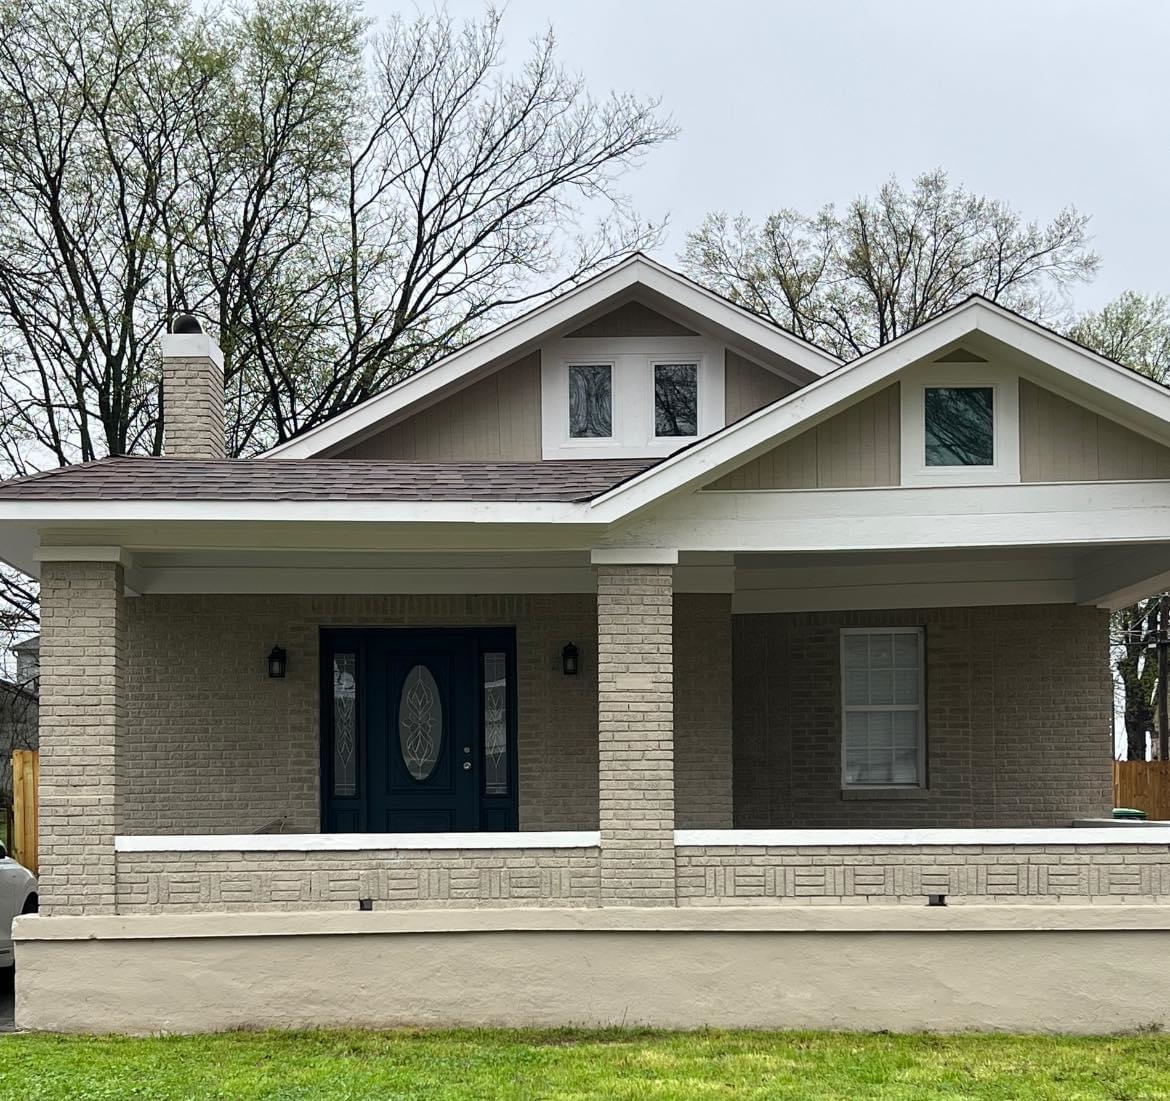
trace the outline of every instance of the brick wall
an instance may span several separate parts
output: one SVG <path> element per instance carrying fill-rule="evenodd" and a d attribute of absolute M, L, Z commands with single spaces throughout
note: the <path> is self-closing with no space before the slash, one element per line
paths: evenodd
<path fill-rule="evenodd" d="M 115 907 L 115 863 L 113 843 L 123 818 L 126 712 L 124 687 L 125 627 L 122 566 L 107 562 L 45 562 L 41 572 L 41 729 L 39 811 L 40 911 L 49 914 L 113 912 Z"/>
<path fill-rule="evenodd" d="M 597 655 L 597 602 L 592 594 L 483 597 L 148 596 L 128 600 L 129 637 L 126 833 L 249 832 L 277 818 L 288 818 L 292 830 L 318 831 L 318 628 L 326 625 L 515 625 L 517 637 L 520 828 L 527 830 L 598 828 Z M 730 826 L 730 616 L 725 597 L 679 596 L 679 630 L 688 636 L 679 656 L 688 715 L 680 730 L 680 827 Z M 268 679 L 264 659 L 276 642 L 289 651 L 289 675 L 284 681 Z M 575 678 L 561 675 L 561 647 L 570 640 L 579 648 L 582 672 Z"/>
<path fill-rule="evenodd" d="M 319 627 L 347 625 L 515 625 L 517 633 L 520 828 L 534 830 L 597 828 L 596 671 L 596 613 L 592 595 L 538 596 L 149 596 L 128 600 L 129 639 L 126 833 L 249 832 L 275 819 L 287 817 L 291 830 L 313 832 L 319 830 Z M 265 656 L 276 642 L 288 650 L 290 672 L 284 681 L 267 678 Z M 581 676 L 562 676 L 560 650 L 566 641 L 575 641 L 585 658 Z"/>
<path fill-rule="evenodd" d="M 674 657 L 675 815 L 677 828 L 731 828 L 733 821 L 732 792 L 731 599 L 730 594 L 674 594 Z"/>
<path fill-rule="evenodd" d="M 358 909 L 358 899 L 370 898 L 377 909 L 488 906 L 595 906 L 599 899 L 598 849 L 373 851 L 353 852 L 120 853 L 117 862 L 117 893 L 119 913 L 166 912 Z"/>
<path fill-rule="evenodd" d="M 224 379 L 222 367 L 209 356 L 174 357 L 165 355 L 163 393 L 164 453 L 170 457 L 215 459 L 225 456 L 224 393 Z"/>
<path fill-rule="evenodd" d="M 923 905 L 930 894 L 946 894 L 948 904 L 977 903 L 999 904 L 1047 902 L 1113 903 L 1130 902 L 1165 904 L 1170 902 L 1170 849 L 1165 845 L 1066 845 L 1036 846 L 759 847 L 680 847 L 677 853 L 679 905 L 874 904 L 905 903 Z"/>
<path fill-rule="evenodd" d="M 733 624 L 735 823 L 739 828 L 1064 826 L 1074 817 L 1099 816 L 1111 807 L 1110 679 L 1107 664 L 1107 613 L 1090 607 L 1042 606 L 755 615 L 736 616 Z M 924 626 L 926 629 L 928 791 L 920 793 L 842 793 L 840 786 L 840 702 L 839 629 L 844 626 Z"/>
<path fill-rule="evenodd" d="M 598 667 L 598 733 L 600 756 L 601 901 L 612 904 L 673 904 L 675 896 L 674 842 L 673 639 L 673 570 L 667 566 L 617 565 L 597 568 Z"/>

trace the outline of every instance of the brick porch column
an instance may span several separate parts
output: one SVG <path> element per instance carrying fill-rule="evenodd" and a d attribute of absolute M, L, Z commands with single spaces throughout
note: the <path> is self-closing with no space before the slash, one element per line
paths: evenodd
<path fill-rule="evenodd" d="M 121 819 L 119 752 L 125 724 L 123 683 L 125 646 L 123 569 L 119 561 L 44 561 L 41 573 L 40 770 L 39 815 L 40 910 L 47 914 L 112 913 L 116 910 L 114 837 Z"/>
<path fill-rule="evenodd" d="M 672 638 L 673 566 L 666 564 L 625 564 L 606 561 L 612 552 L 596 552 L 598 601 L 598 659 L 601 899 L 603 905 L 675 905 L 673 685 L 673 642 Z"/>

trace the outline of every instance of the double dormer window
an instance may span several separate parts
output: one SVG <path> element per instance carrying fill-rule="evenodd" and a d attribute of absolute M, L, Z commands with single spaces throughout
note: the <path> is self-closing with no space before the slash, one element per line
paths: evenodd
<path fill-rule="evenodd" d="M 651 362 L 653 374 L 653 434 L 656 439 L 673 438 L 694 438 L 698 436 L 699 366 L 697 362 L 671 362 Z M 569 435 L 571 439 L 608 439 L 614 436 L 614 364 L 568 364 L 568 403 Z"/>

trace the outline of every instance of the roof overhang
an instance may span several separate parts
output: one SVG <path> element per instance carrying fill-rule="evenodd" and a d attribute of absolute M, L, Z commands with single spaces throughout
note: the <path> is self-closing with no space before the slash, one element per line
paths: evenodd
<path fill-rule="evenodd" d="M 684 324 L 715 336 L 735 350 L 802 385 L 840 367 L 841 360 L 642 255 L 636 254 L 563 294 L 509 322 L 326 423 L 266 452 L 270 457 L 301 458 L 330 455 L 357 442 L 414 409 L 425 407 L 450 391 L 470 383 L 634 298 Z"/>

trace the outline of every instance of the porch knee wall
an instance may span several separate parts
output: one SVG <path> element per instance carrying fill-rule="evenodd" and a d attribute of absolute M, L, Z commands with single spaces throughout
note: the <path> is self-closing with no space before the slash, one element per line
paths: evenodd
<path fill-rule="evenodd" d="M 41 611 L 39 853 L 39 899 L 42 914 L 114 913 L 116 909 L 116 866 L 114 840 L 122 819 L 124 757 L 119 751 L 125 730 L 125 625 L 123 568 L 118 562 L 45 562 L 42 568 L 40 597 Z"/>
<path fill-rule="evenodd" d="M 618 565 L 597 567 L 600 892 L 602 905 L 671 905 L 675 904 L 673 653 L 673 569 L 668 566 Z"/>

